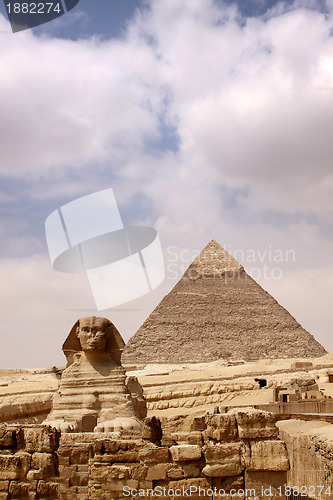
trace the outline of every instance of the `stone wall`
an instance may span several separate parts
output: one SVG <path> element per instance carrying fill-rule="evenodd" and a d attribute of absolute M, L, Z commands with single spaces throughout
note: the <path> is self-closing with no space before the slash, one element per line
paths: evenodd
<path fill-rule="evenodd" d="M 285 420 L 278 423 L 280 437 L 285 441 L 290 462 L 290 469 L 287 473 L 287 477 L 288 485 L 296 488 L 295 493 L 298 491 L 307 498 L 322 500 L 333 497 L 333 425 L 325 422 L 318 422 L 294 420 Z"/>
<path fill-rule="evenodd" d="M 2 426 L 0 432 L 0 500 L 36 499 L 85 500 L 106 500 L 122 498 L 134 498 L 137 493 L 150 498 L 161 497 L 170 498 L 175 490 L 177 498 L 213 498 L 259 499 L 269 495 L 271 499 L 282 499 L 289 465 L 285 444 L 279 438 L 274 415 L 254 409 L 244 409 L 240 411 L 233 410 L 226 414 L 213 414 L 194 421 L 191 431 L 186 433 L 164 433 L 161 437 L 153 426 L 145 426 L 143 436 L 121 438 L 111 433 L 72 433 L 60 435 L 53 428 L 33 425 L 23 426 Z"/>

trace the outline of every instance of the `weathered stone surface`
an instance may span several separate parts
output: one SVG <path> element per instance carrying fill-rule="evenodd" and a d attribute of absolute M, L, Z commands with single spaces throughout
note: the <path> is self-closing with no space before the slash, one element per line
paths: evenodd
<path fill-rule="evenodd" d="M 51 478 L 57 476 L 58 470 L 57 455 L 49 453 L 43 453 L 37 452 L 32 455 L 30 469 L 27 476 L 28 480 L 34 480 Z"/>
<path fill-rule="evenodd" d="M 190 479 L 185 479 L 177 481 L 170 481 L 167 486 L 167 490 L 169 489 L 174 491 L 178 490 L 179 496 L 177 494 L 177 498 L 183 499 L 184 498 L 189 498 L 196 500 L 204 498 L 203 492 L 211 489 L 212 484 L 210 479 L 204 478 L 188 478 Z M 185 493 L 183 496 L 182 493 L 185 489 Z"/>
<path fill-rule="evenodd" d="M 123 465 L 114 465 L 109 468 L 109 476 L 116 479 L 126 479 L 130 477 L 131 475 L 131 468 L 127 466 Z"/>
<path fill-rule="evenodd" d="M 30 467 L 31 459 L 31 455 L 27 453 L 23 452 L 19 452 L 14 455 L 0 455 L 0 480 L 10 480 L 21 479 L 25 477 Z"/>
<path fill-rule="evenodd" d="M 39 425 L 37 426 L 24 426 L 24 435 L 25 447 L 26 451 L 30 453 L 39 452 L 53 452 L 57 450 L 59 445 L 59 433 L 54 427 L 44 426 Z"/>
<path fill-rule="evenodd" d="M 9 486 L 9 490 L 10 498 L 13 499 L 33 499 L 37 498 L 36 492 L 37 486 L 37 482 L 25 482 L 11 481 Z"/>
<path fill-rule="evenodd" d="M 225 444 L 210 445 L 206 445 L 203 447 L 203 451 L 207 465 L 203 469 L 203 474 L 209 477 L 219 477 L 236 476 L 240 474 L 243 469 L 240 453 L 241 453 L 241 443 L 223 443 Z"/>
<path fill-rule="evenodd" d="M 220 477 L 237 476 L 242 472 L 242 468 L 241 464 L 240 459 L 238 460 L 234 458 L 232 459 L 230 458 L 227 463 L 219 464 L 209 464 L 204 467 L 202 471 L 203 474 L 209 477 Z"/>
<path fill-rule="evenodd" d="M 235 443 L 224 443 L 213 445 L 205 445 L 203 448 L 203 452 L 207 463 L 216 463 L 226 459 L 232 456 L 240 456 L 241 446 L 241 442 Z"/>
<path fill-rule="evenodd" d="M 9 481 L 0 481 L 0 492 L 8 492 L 9 486 Z"/>
<path fill-rule="evenodd" d="M 249 471 L 245 471 L 245 484 L 246 490 L 251 490 L 251 489 L 255 492 L 258 499 L 267 498 L 271 500 L 284 500 L 287 498 L 284 494 L 284 486 L 286 485 L 287 477 L 287 473 L 285 472 Z M 255 495 L 250 495 L 253 497 Z"/>
<path fill-rule="evenodd" d="M 205 442 L 210 439 L 217 441 L 227 441 L 237 439 L 238 433 L 235 416 L 227 414 L 217 414 L 215 415 L 207 415 L 205 421 L 207 427 L 203 434 Z"/>
<path fill-rule="evenodd" d="M 248 408 L 236 408 L 228 411 L 228 413 L 236 415 L 239 437 L 243 439 L 251 440 L 256 439 L 270 439 L 278 437 L 278 429 L 276 425 L 277 416 L 265 411 L 259 410 L 250 407 Z"/>
<path fill-rule="evenodd" d="M 70 459 L 69 463 L 72 464 L 87 464 L 89 459 L 92 454 L 92 447 L 90 444 L 82 443 L 76 443 L 70 450 Z"/>
<path fill-rule="evenodd" d="M 275 440 L 270 440 L 266 441 L 250 441 L 250 455 L 246 460 L 245 464 L 248 471 L 285 471 L 289 470 L 289 462 L 286 447 L 284 442 Z"/>
<path fill-rule="evenodd" d="M 173 479 L 193 478 L 201 476 L 201 471 L 202 467 L 201 463 L 197 461 L 191 461 L 189 462 L 181 462 L 169 464 L 168 463 L 166 469 L 168 478 Z"/>
<path fill-rule="evenodd" d="M 154 416 L 152 417 L 148 417 L 144 419 L 142 434 L 142 438 L 158 444 L 160 443 L 162 436 L 162 429 L 160 420 Z"/>
<path fill-rule="evenodd" d="M 191 425 L 191 431 L 201 431 L 205 430 L 207 426 L 206 421 L 206 417 L 204 416 L 200 416 L 202 417 L 194 417 L 193 421 Z"/>
<path fill-rule="evenodd" d="M 169 464 L 163 463 L 161 464 L 153 464 L 149 467 L 146 478 L 148 480 L 163 480 L 167 478 L 167 465 Z"/>
<path fill-rule="evenodd" d="M 59 486 L 57 482 L 51 482 L 40 480 L 37 485 L 37 493 L 39 497 L 40 498 L 57 499 L 59 496 Z"/>
<path fill-rule="evenodd" d="M 214 491 L 213 500 L 218 500 L 223 499 L 230 500 L 232 499 L 241 500 L 245 499 L 245 495 L 244 491 L 245 489 L 244 476 L 237 476 L 239 477 L 217 478 L 213 478 L 213 482 L 212 484 Z M 216 493 L 214 492 L 216 487 Z M 247 498 L 251 498 L 249 495 Z"/>
<path fill-rule="evenodd" d="M 170 440 L 170 446 L 173 444 L 191 444 L 196 445 L 201 447 L 203 439 L 202 438 L 202 432 L 191 431 L 189 432 L 175 432 L 170 434 L 169 437 L 171 438 L 172 442 Z"/>
<path fill-rule="evenodd" d="M 146 401 L 143 394 L 143 390 L 141 385 L 138 380 L 135 376 L 126 377 L 125 383 L 131 395 L 137 417 L 141 420 L 145 419 L 147 416 L 147 406 Z"/>
<path fill-rule="evenodd" d="M 62 432 L 89 432 L 94 430 L 98 432 L 114 432 L 132 435 L 137 432 L 141 437 L 142 425 L 140 418 L 142 414 L 142 409 L 139 403 L 138 382 L 133 380 L 127 380 L 129 385 L 135 393 L 136 405 L 126 382 L 126 376 L 125 371 L 120 362 L 121 353 L 124 345 L 123 340 L 114 325 L 106 318 L 89 317 L 80 319 L 73 327 L 63 346 L 63 350 L 68 360 L 68 364 L 62 375 L 59 390 L 54 397 L 52 410 L 44 424 L 52 425 Z"/>
<path fill-rule="evenodd" d="M 326 351 L 283 307 L 246 273 L 243 267 L 215 241 L 211 240 L 194 261 L 174 288 L 161 302 L 127 344 L 122 358 L 124 363 L 178 363 L 210 361 L 222 358 L 226 359 L 251 361 L 264 356 L 275 358 L 315 357 L 324 355 Z"/>
<path fill-rule="evenodd" d="M 175 445 L 170 447 L 170 452 L 172 456 L 172 459 L 176 462 L 180 461 L 199 460 L 201 457 L 201 448 L 197 445 Z"/>
<path fill-rule="evenodd" d="M 4 425 L 0 425 L 0 449 L 13 448 L 16 446 L 16 432 L 14 429 L 10 429 L 8 426 Z"/>
<path fill-rule="evenodd" d="M 144 448 L 139 451 L 139 459 L 145 463 L 164 463 L 169 462 L 170 455 L 168 447 L 155 447 L 153 448 Z"/>
<path fill-rule="evenodd" d="M 39 391 L 31 394 L 29 392 L 21 394 L 10 394 L 2 398 L 0 402 L 0 421 L 4 422 L 11 421 L 23 421 L 27 418 L 32 417 L 38 421 L 40 417 L 44 418 L 51 409 L 54 390 L 50 391 L 40 392 Z"/>
<path fill-rule="evenodd" d="M 167 476 L 169 479 L 176 480 L 183 479 L 188 477 L 184 469 L 184 468 L 179 465 L 175 464 L 168 464 L 167 469 Z"/>

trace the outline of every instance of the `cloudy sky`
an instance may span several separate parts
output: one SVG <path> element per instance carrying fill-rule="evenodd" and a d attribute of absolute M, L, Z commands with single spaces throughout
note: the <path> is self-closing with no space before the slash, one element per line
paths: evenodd
<path fill-rule="evenodd" d="M 37 28 L 12 34 L 3 5 L 0 9 L 0 63 L 1 219 L 0 223 L 1 329 L 0 367 L 40 367 L 65 364 L 61 346 L 77 317 L 98 314 L 85 275 L 54 272 L 49 260 L 44 227 L 46 217 L 64 203 L 106 188 L 112 187 L 125 224 L 154 226 L 158 231 L 166 259 L 167 279 L 157 291 L 136 301 L 101 313 L 113 320 L 126 340 L 133 334 L 190 261 L 212 238 L 217 240 L 327 348 L 332 352 L 333 232 L 332 204 L 333 192 L 333 0 L 266 1 L 174 0 L 83 0 L 68 14 Z"/>

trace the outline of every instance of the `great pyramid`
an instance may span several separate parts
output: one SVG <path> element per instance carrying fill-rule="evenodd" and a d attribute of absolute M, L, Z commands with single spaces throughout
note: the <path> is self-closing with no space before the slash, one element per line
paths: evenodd
<path fill-rule="evenodd" d="M 125 347 L 121 362 L 138 364 L 153 363 L 209 362 L 217 359 L 253 361 L 262 358 L 320 357 L 327 351 L 276 300 L 248 275 L 242 266 L 213 239 L 193 262 L 170 293 L 166 295 Z"/>

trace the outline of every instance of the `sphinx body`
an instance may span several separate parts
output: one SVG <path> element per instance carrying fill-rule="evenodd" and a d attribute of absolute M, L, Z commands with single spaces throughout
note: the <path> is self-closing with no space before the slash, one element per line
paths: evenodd
<path fill-rule="evenodd" d="M 43 423 L 55 426 L 62 432 L 107 431 L 141 431 L 142 423 L 140 419 L 145 413 L 138 411 L 138 402 L 132 395 L 126 384 L 126 373 L 120 361 L 124 343 L 118 331 L 110 321 L 104 318 L 91 317 L 80 319 L 74 326 L 63 346 L 63 350 L 68 360 L 67 368 L 63 372 L 58 392 L 54 397 L 52 411 Z"/>

